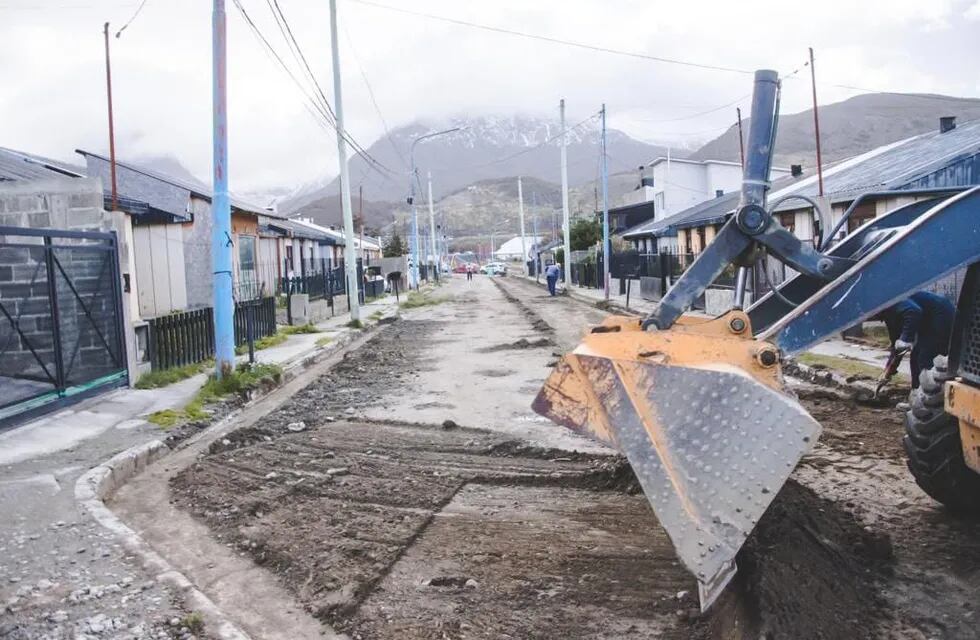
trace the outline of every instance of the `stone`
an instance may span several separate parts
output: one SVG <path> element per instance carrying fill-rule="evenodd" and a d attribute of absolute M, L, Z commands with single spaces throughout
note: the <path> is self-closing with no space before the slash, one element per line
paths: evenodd
<path fill-rule="evenodd" d="M 274 479 L 279 477 L 279 474 L 275 472 L 270 472 L 264 476 L 266 480 L 267 479 Z"/>
<path fill-rule="evenodd" d="M 48 615 L 47 619 L 53 623 L 59 623 L 67 621 L 69 616 L 67 611 L 63 610 L 58 610 Z"/>
<path fill-rule="evenodd" d="M 471 589 L 475 589 L 479 587 L 479 582 L 474 579 L 471 578 L 467 580 L 466 581 L 464 585 L 465 587 Z"/>
<path fill-rule="evenodd" d="M 349 469 L 346 467 L 337 467 L 335 468 L 329 468 L 326 472 L 329 477 L 349 475 Z"/>

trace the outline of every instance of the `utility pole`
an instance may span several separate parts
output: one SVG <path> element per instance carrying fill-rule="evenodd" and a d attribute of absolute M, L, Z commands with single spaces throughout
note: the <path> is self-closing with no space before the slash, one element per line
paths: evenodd
<path fill-rule="evenodd" d="M 432 257 L 435 267 L 436 278 L 438 281 L 439 257 L 437 249 L 437 239 L 435 225 L 434 206 L 432 198 L 432 180 L 431 171 L 427 171 L 429 220 L 430 222 L 431 247 Z"/>
<path fill-rule="evenodd" d="M 519 175 L 518 180 L 518 192 L 521 242 L 523 270 L 525 275 L 529 275 L 527 261 L 527 252 L 525 236 L 525 223 L 523 202 L 522 179 Z"/>
<path fill-rule="evenodd" d="M 813 48 L 809 47 L 809 57 L 811 73 L 813 109 L 815 131 L 816 149 L 816 156 L 819 190 L 819 196 L 824 197 L 821 149 L 816 87 Z"/>
<path fill-rule="evenodd" d="M 110 60 L 109 34 L 108 30 L 109 26 L 109 22 L 105 22 L 104 27 L 105 53 L 106 63 L 106 73 L 108 112 L 109 147 L 110 159 L 111 189 L 111 198 L 113 211 L 118 209 L 118 200 L 116 170 L 116 163 L 114 139 L 114 124 L 112 98 L 111 69 Z"/>
<path fill-rule="evenodd" d="M 737 108 L 737 120 L 739 140 L 741 165 L 744 170 L 745 158 L 744 150 L 743 129 L 742 124 L 741 113 L 740 108 Z"/>
<path fill-rule="evenodd" d="M 331 42 L 336 120 L 336 132 L 340 173 L 345 243 L 345 262 L 346 290 L 350 312 L 351 322 L 360 322 L 359 282 L 357 276 L 357 263 L 350 188 L 349 171 L 343 114 L 343 105 L 339 55 L 336 0 L 329 0 L 330 12 Z"/>
<path fill-rule="evenodd" d="M 212 20 L 213 35 L 213 193 L 211 206 L 212 226 L 213 306 L 216 370 L 217 378 L 233 372 L 235 365 L 232 237 L 231 232 L 231 217 L 228 180 L 227 84 L 226 17 L 224 0 L 214 0 Z"/>
<path fill-rule="evenodd" d="M 611 244 L 609 232 L 608 199 L 608 177 L 607 154 L 606 105 L 602 104 L 601 117 L 602 187 L 603 223 L 603 267 L 604 289 L 604 297 L 608 302 L 610 295 L 610 276 Z"/>
<path fill-rule="evenodd" d="M 567 133 L 565 121 L 565 102 L 563 98 L 560 102 L 561 150 L 561 179 L 563 224 L 563 252 L 565 264 L 562 265 L 561 273 L 567 290 L 569 282 L 569 277 L 571 265 L 570 228 L 567 164 Z"/>
<path fill-rule="evenodd" d="M 363 185 L 359 183 L 359 204 L 358 217 L 359 225 L 361 257 L 363 262 L 366 258 L 366 252 L 364 242 L 364 232 L 363 203 Z"/>
<path fill-rule="evenodd" d="M 423 141 L 434 137 L 451 133 L 460 130 L 462 127 L 454 127 L 449 129 L 428 134 L 415 138 L 412 143 L 410 150 L 410 195 L 408 201 L 412 209 L 413 243 L 411 249 L 413 262 L 411 274 L 415 282 L 416 289 L 418 289 L 419 283 L 419 253 L 418 230 L 418 219 L 417 206 L 415 202 L 415 188 L 417 180 L 417 172 L 415 160 L 415 149 L 417 144 Z"/>
<path fill-rule="evenodd" d="M 540 271 L 540 248 L 537 221 L 537 215 L 536 192 L 532 192 L 532 206 L 531 210 L 532 224 L 532 231 L 533 237 L 532 250 L 534 253 L 534 266 L 536 281 L 539 279 Z"/>

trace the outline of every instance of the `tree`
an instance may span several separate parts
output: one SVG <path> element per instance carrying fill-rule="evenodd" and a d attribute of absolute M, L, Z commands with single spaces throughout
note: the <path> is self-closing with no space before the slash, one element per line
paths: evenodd
<path fill-rule="evenodd" d="M 573 251 L 587 249 L 593 246 L 601 240 L 601 227 L 597 219 L 593 217 L 584 217 L 576 219 L 571 225 L 570 230 L 570 246 Z"/>
<path fill-rule="evenodd" d="M 383 244 L 383 257 L 400 257 L 406 254 L 406 247 L 398 233 L 397 229 L 393 229 L 391 237 L 386 239 Z"/>

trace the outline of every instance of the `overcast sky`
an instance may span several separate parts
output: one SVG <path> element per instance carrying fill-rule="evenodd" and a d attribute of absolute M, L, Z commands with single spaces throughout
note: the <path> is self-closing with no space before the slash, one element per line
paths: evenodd
<path fill-rule="evenodd" d="M 751 0 L 534 0 L 376 0 L 381 4 L 560 39 L 737 69 L 773 68 L 785 74 L 801 70 L 784 84 L 784 113 L 799 112 L 810 105 L 807 45 L 816 48 L 819 102 L 835 102 L 858 93 L 835 84 L 882 90 L 980 97 L 980 78 L 974 66 L 980 55 L 980 0 L 827 0 L 817 3 Z M 661 63 L 494 33 L 404 14 L 350 0 L 339 0 L 341 53 L 348 130 L 365 147 L 385 133 L 361 72 L 367 77 L 388 127 L 458 115 L 507 114 L 556 115 L 558 98 L 566 97 L 570 118 L 581 117 L 607 102 L 610 124 L 648 142 L 707 140 L 719 134 L 734 120 L 734 106 L 696 116 L 745 96 L 751 90 L 750 75 Z M 134 14 L 140 0 L 0 0 L 0 145 L 77 162 L 74 148 L 107 150 L 103 21 L 117 29 Z M 147 0 L 146 7 L 119 39 L 111 38 L 117 145 L 119 158 L 172 155 L 204 180 L 211 174 L 211 2 L 207 0 Z M 232 191 L 249 192 L 292 187 L 337 169 L 335 142 L 308 112 L 304 96 L 261 47 L 232 1 L 228 0 L 230 171 Z M 327 0 L 278 0 L 327 96 L 333 101 Z M 264 33 L 299 74 L 265 0 L 239 0 Z"/>

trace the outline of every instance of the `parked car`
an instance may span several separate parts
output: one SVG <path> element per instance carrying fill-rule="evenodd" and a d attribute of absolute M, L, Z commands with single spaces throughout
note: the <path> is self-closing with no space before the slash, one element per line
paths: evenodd
<path fill-rule="evenodd" d="M 483 273 L 492 276 L 506 276 L 507 272 L 507 265 L 498 262 L 488 263 L 488 264 L 481 268 L 481 273 Z"/>

